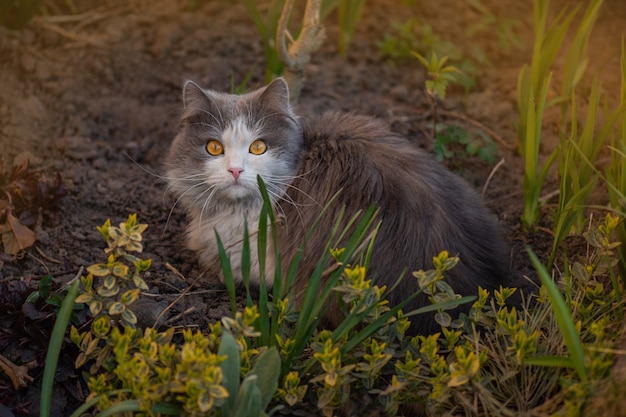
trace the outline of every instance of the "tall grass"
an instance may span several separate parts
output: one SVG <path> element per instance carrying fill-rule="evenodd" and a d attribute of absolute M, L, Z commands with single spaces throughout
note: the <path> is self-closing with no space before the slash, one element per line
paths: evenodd
<path fill-rule="evenodd" d="M 331 229 L 326 247 L 320 256 L 315 269 L 308 278 L 306 289 L 299 303 L 295 327 L 289 331 L 289 338 L 293 344 L 282 359 L 282 378 L 293 369 L 311 343 L 311 338 L 319 329 L 320 323 L 329 305 L 338 294 L 335 289 L 348 266 L 362 265 L 367 269 L 377 231 L 380 224 L 376 207 L 372 206 L 348 218 L 342 211 Z M 307 237 L 313 232 L 332 200 L 324 208 L 312 226 L 286 271 L 281 270 L 281 255 L 278 249 L 275 217 L 263 180 L 258 176 L 259 188 L 264 200 L 257 234 L 258 260 L 261 273 L 258 300 L 252 300 L 249 286 L 251 254 L 247 229 L 243 240 L 241 270 L 248 306 L 258 305 L 259 317 L 256 327 L 260 334 L 256 342 L 260 346 L 277 346 L 280 326 L 276 303 L 284 301 L 295 302 L 294 285 L 300 262 Z M 419 295 L 422 291 L 408 294 L 403 302 L 386 310 L 371 322 L 364 325 L 364 318 L 377 307 L 377 303 L 367 304 L 367 296 L 348 314 L 340 325 L 332 332 L 331 339 L 338 342 L 358 330 L 341 350 L 347 351 L 356 347 L 390 321 L 402 308 Z M 235 303 L 234 276 L 226 250 L 217 235 L 223 275 L 234 313 Z M 467 296 L 429 306 L 403 315 L 407 317 L 432 311 L 454 309 L 460 305 L 474 300 L 476 296 Z M 270 291 L 265 283 L 264 266 L 268 255 L 266 251 L 267 243 L 271 239 L 274 248 L 275 268 L 271 301 L 268 295 Z M 304 366 L 308 369 L 315 363 L 311 358 Z M 386 291 L 393 291 L 394 285 Z M 403 277 L 398 277 L 397 284 Z"/>
<path fill-rule="evenodd" d="M 620 101 L 618 111 L 617 133 L 611 136 L 610 147 L 610 163 L 606 175 L 609 197 L 612 207 L 622 213 L 626 212 L 626 51 L 624 39 L 622 39 L 620 64 L 621 76 Z M 617 228 L 618 238 L 622 244 L 618 249 L 620 260 L 620 270 L 622 277 L 626 277 L 626 224 L 622 221 Z"/>
<path fill-rule="evenodd" d="M 621 108 L 606 115 L 603 125 L 600 129 L 596 129 L 601 103 L 601 83 L 597 75 L 593 81 L 589 98 L 587 112 L 582 131 L 578 134 L 579 123 L 575 95 L 572 95 L 570 135 L 561 134 L 560 145 L 557 149 L 558 155 L 558 167 L 560 178 L 559 201 L 555 215 L 554 234 L 554 241 L 549 266 L 555 260 L 556 251 L 569 232 L 582 233 L 586 226 L 586 214 L 589 196 L 594 189 L 600 177 L 600 172 L 594 167 L 601 151 L 605 146 L 613 130 L 617 119 L 623 112 Z"/>
<path fill-rule="evenodd" d="M 279 75 L 283 73 L 283 65 L 278 55 L 275 44 L 276 33 L 281 12 L 285 0 L 271 0 L 265 13 L 263 14 L 258 6 L 259 1 L 253 0 L 242 0 L 262 39 L 265 63 L 265 77 L 267 82 Z"/>
<path fill-rule="evenodd" d="M 74 305 L 74 301 L 78 293 L 80 281 L 76 280 L 69 288 L 67 293 L 63 301 L 59 312 L 51 335 L 47 353 L 42 381 L 40 413 L 40 417 L 48 417 L 51 415 L 52 395 L 56 370 L 61 349 L 64 342 L 64 336 L 71 317 Z"/>
<path fill-rule="evenodd" d="M 570 11 L 565 7 L 549 26 L 548 21 L 550 1 L 534 0 L 533 9 L 535 38 L 530 66 L 525 65 L 520 71 L 518 79 L 518 107 L 520 118 L 518 129 L 519 151 L 525 160 L 525 169 L 523 181 L 524 205 L 522 224 L 525 230 L 532 230 L 538 222 L 541 207 L 540 196 L 547 174 L 556 157 L 556 151 L 542 162 L 539 154 L 542 132 L 543 112 L 551 106 L 560 102 L 562 113 L 566 112 L 568 104 L 587 66 L 586 49 L 591 31 L 603 0 L 593 0 L 588 6 L 579 25 L 574 33 L 574 39 L 567 53 L 562 78 L 561 95 L 549 101 L 547 95 L 552 78 L 551 67 L 561 51 L 563 43 L 572 22 L 578 11 L 580 4 Z"/>
<path fill-rule="evenodd" d="M 323 21 L 333 10 L 337 9 L 337 17 L 340 30 L 338 41 L 338 49 L 341 56 L 345 57 L 353 37 L 364 8 L 366 0 L 327 0 L 322 3 L 321 17 Z"/>

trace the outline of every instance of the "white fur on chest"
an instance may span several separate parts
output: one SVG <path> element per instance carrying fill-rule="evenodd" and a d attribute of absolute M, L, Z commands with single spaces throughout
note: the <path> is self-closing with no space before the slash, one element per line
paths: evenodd
<path fill-rule="evenodd" d="M 231 268 L 236 281 L 241 282 L 243 278 L 241 269 L 244 232 L 244 225 L 247 221 L 250 245 L 251 265 L 250 282 L 258 285 L 260 281 L 260 275 L 258 258 L 257 231 L 261 207 L 254 207 L 247 210 L 239 209 L 230 210 L 209 216 L 204 212 L 200 221 L 201 213 L 193 212 L 187 229 L 188 235 L 188 247 L 198 253 L 200 263 L 205 267 L 212 267 L 215 262 L 219 263 L 219 254 L 215 232 L 217 232 L 230 259 Z M 268 238 L 266 254 L 265 277 L 266 284 L 271 286 L 273 282 L 275 265 L 273 250 Z"/>

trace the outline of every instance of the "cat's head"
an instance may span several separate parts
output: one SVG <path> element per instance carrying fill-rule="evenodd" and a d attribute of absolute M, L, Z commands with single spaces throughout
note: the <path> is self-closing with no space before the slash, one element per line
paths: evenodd
<path fill-rule="evenodd" d="M 280 199 L 297 171 L 302 143 L 302 133 L 296 117 L 290 108 L 288 87 L 283 79 L 277 79 L 265 87 L 244 95 L 234 95 L 205 90 L 189 80 L 185 85 L 183 93 L 184 111 L 181 119 L 180 130 L 171 147 L 167 160 L 167 179 L 175 195 L 189 208 L 195 208 L 202 211 L 214 205 L 242 204 L 247 205 L 258 203 L 261 199 L 256 176 L 262 176 L 272 200 Z"/>

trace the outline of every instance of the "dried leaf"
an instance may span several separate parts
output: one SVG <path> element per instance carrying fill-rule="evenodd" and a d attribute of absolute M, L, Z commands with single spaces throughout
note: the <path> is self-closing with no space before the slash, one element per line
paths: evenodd
<path fill-rule="evenodd" d="M 6 231 L 2 233 L 2 239 L 4 252 L 15 256 L 19 252 L 33 245 L 36 240 L 36 236 L 34 232 L 20 223 L 18 219 L 8 210 L 6 218 L 6 226 L 8 226 L 8 231 L 5 227 L 1 229 Z"/>

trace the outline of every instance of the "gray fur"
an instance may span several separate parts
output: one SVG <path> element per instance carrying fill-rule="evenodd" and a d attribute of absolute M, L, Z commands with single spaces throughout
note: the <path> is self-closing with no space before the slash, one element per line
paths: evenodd
<path fill-rule="evenodd" d="M 309 276 L 326 245 L 333 224 L 341 207 L 345 204 L 347 217 L 375 202 L 380 208 L 381 227 L 377 235 L 369 272 L 379 286 L 392 284 L 406 270 L 431 269 L 433 257 L 443 250 L 460 257 L 460 262 L 446 279 L 459 294 L 474 295 L 479 285 L 492 291 L 502 285 L 513 285 L 514 280 L 509 269 L 509 254 L 493 215 L 489 213 L 470 185 L 444 168 L 429 155 L 389 129 L 384 123 L 369 117 L 330 112 L 317 117 L 296 118 L 289 107 L 286 86 L 283 80 L 277 80 L 265 88 L 241 97 L 206 91 L 187 85 L 185 89 L 185 109 L 179 134 L 173 144 L 168 159 L 170 188 L 190 215 L 191 247 L 199 252 L 200 262 L 207 267 L 213 262 L 217 254 L 213 240 L 212 226 L 203 226 L 201 213 L 209 205 L 222 224 L 230 216 L 238 217 L 237 225 L 245 215 L 248 221 L 259 218 L 249 213 L 260 208 L 260 195 L 253 193 L 240 200 L 224 198 L 206 203 L 206 192 L 197 182 L 180 180 L 184 172 L 202 172 L 207 154 L 203 149 L 208 138 L 219 136 L 232 121 L 243 115 L 252 127 L 263 119 L 263 125 L 257 132 L 268 140 L 268 152 L 272 151 L 272 164 L 281 161 L 293 170 L 291 185 L 272 184 L 272 176 L 259 172 L 275 195 L 274 203 L 277 211 L 285 216 L 286 225 L 279 229 L 278 246 L 286 266 L 324 205 L 341 189 L 338 198 L 330 207 L 307 242 L 296 285 L 304 291 Z M 392 305 L 418 289 L 417 282 L 409 273 L 389 297 Z M 413 321 L 410 333 L 428 333 L 438 330 L 431 316 L 418 316 Z M 330 326 L 338 325 L 339 316 L 334 305 L 325 319 Z M 428 304 L 426 297 L 419 297 L 405 311 Z M 230 238 L 234 246 L 240 237 L 241 228 Z"/>

